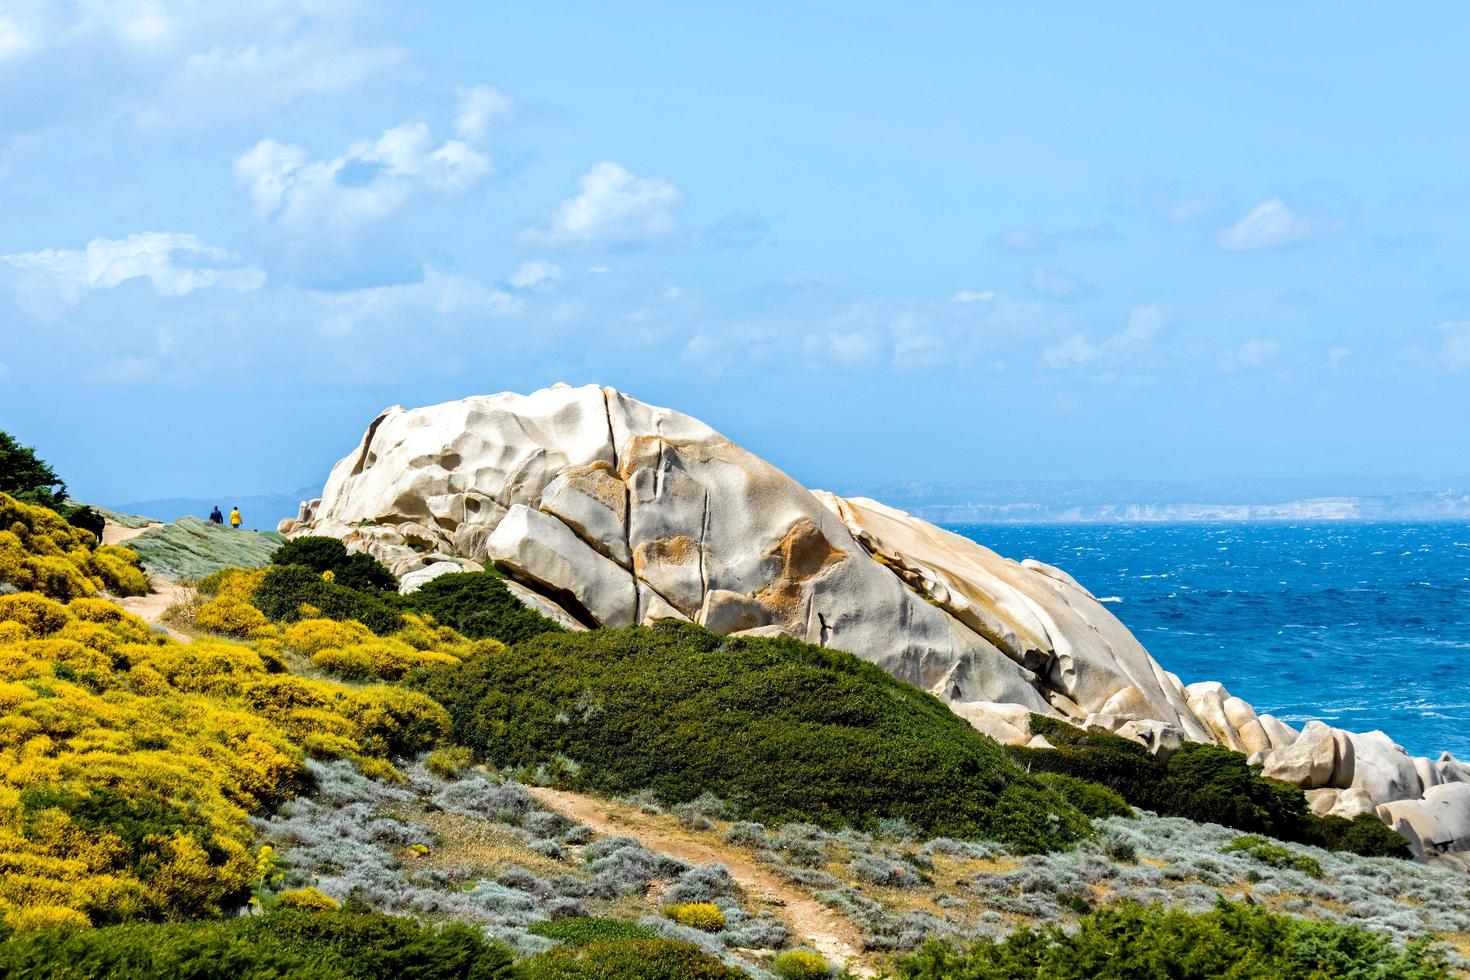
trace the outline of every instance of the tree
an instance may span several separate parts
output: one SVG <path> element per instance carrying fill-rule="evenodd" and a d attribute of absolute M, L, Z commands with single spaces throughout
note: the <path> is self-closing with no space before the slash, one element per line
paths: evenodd
<path fill-rule="evenodd" d="M 25 502 L 54 509 L 59 508 L 66 496 L 66 486 L 51 467 L 37 456 L 32 448 L 22 445 L 8 433 L 0 429 L 0 491 L 11 495 Z"/>

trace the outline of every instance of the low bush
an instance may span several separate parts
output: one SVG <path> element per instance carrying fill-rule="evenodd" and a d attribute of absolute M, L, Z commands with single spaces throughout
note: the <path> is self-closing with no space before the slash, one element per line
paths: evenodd
<path fill-rule="evenodd" d="M 771 972 L 781 980 L 827 980 L 832 974 L 831 967 L 819 953 L 808 949 L 796 949 L 780 953 L 774 959 L 771 965 Z"/>
<path fill-rule="evenodd" d="M 1043 772 L 1036 777 L 1039 782 L 1057 792 L 1088 817 L 1097 819 L 1113 816 L 1130 817 L 1134 814 L 1132 808 L 1122 796 L 1102 784 L 1059 773 Z"/>
<path fill-rule="evenodd" d="M 312 912 L 333 911 L 341 907 L 339 902 L 314 887 L 305 887 L 285 890 L 276 895 L 276 900 L 282 908 Z"/>
<path fill-rule="evenodd" d="M 431 751 L 423 758 L 423 765 L 432 774 L 446 780 L 458 777 L 474 763 L 473 752 L 467 748 L 460 746 L 450 746 Z"/>
<path fill-rule="evenodd" d="M 1155 758 L 1143 745 L 1099 729 L 1080 729 L 1057 719 L 1032 714 L 1031 732 L 1045 736 L 1056 749 L 1013 747 L 1006 750 L 1020 765 L 1036 773 L 1052 773 L 1107 787 L 1131 805 L 1164 815 L 1216 823 L 1241 831 L 1370 856 L 1410 857 L 1404 839 L 1370 816 L 1362 822 L 1320 817 L 1312 813 L 1301 788 L 1260 776 L 1260 767 L 1250 765 L 1245 755 L 1217 745 L 1189 743 L 1165 761 Z M 1074 798 L 1081 810 L 1093 805 Z"/>
<path fill-rule="evenodd" d="M 717 932 L 724 928 L 726 923 L 725 917 L 717 905 L 707 902 L 691 902 L 689 903 L 669 904 L 664 907 L 664 914 L 671 920 L 680 925 L 708 932 Z"/>
<path fill-rule="evenodd" d="M 646 926 L 632 922 L 598 917 L 580 916 L 565 919 L 544 921 L 532 925 L 528 930 L 533 934 L 554 940 L 568 946 L 579 947 L 591 944 L 633 939 L 653 939 L 656 934 Z"/>
<path fill-rule="evenodd" d="M 1406 838 L 1396 832 L 1371 813 L 1363 813 L 1350 820 L 1335 816 L 1315 817 L 1309 822 L 1308 834 L 1303 842 L 1317 845 L 1329 850 L 1344 851 L 1371 857 L 1393 857 L 1408 860 L 1413 858 Z"/>
<path fill-rule="evenodd" d="M 396 591 L 398 583 L 393 574 L 374 557 L 363 553 L 350 553 L 338 539 L 321 536 L 306 536 L 287 540 L 271 557 L 271 564 L 279 566 L 299 566 L 308 568 L 320 575 L 330 572 L 335 583 L 344 587 L 362 591 Z"/>
<path fill-rule="evenodd" d="M 785 639 L 724 637 L 692 624 L 668 623 L 612 630 L 543 634 L 506 652 L 483 653 L 417 680 L 418 688 L 448 707 L 458 739 L 494 765 L 535 769 L 569 785 L 623 795 L 647 788 L 668 804 L 685 803 L 711 792 L 745 815 L 769 823 L 803 821 L 826 826 L 873 826 L 883 818 L 902 818 L 932 834 L 1001 839 L 1020 852 L 1063 847 L 1089 833 L 1086 817 L 1021 770 L 996 746 L 937 700 L 847 653 Z"/>
<path fill-rule="evenodd" d="M 1420 943 L 1399 951 L 1389 939 L 1352 926 L 1307 921 L 1269 912 L 1261 907 L 1222 902 L 1212 911 L 1197 914 L 1129 903 L 1103 908 L 1081 917 L 1074 933 L 1057 927 L 1015 931 L 1002 940 L 983 940 L 965 951 L 948 942 L 934 941 L 894 962 L 899 980 L 981 980 L 1048 977 L 1058 980 L 1130 980 L 1141 977 L 1177 978 L 1183 980 L 1229 977 L 1241 980 L 1320 980 L 1331 977 L 1436 980 L 1450 975 L 1441 957 Z"/>
<path fill-rule="evenodd" d="M 1312 857 L 1298 853 L 1258 835 L 1245 835 L 1237 838 L 1220 849 L 1222 853 L 1244 852 L 1256 860 L 1273 867 L 1295 870 L 1314 878 L 1322 878 L 1323 872 L 1320 863 Z"/>
<path fill-rule="evenodd" d="M 504 947 L 487 941 L 480 930 L 460 923 L 437 927 L 385 915 L 344 911 L 283 911 L 222 921 L 156 925 L 124 925 L 92 930 L 52 929 L 12 935 L 0 942 L 0 975 L 17 980 L 134 980 L 159 977 L 220 978 L 310 977 L 314 980 L 376 980 L 383 977 L 402 977 L 414 980 L 495 980 L 512 977 L 512 954 Z"/>
<path fill-rule="evenodd" d="M 273 622 L 293 623 L 302 619 L 321 618 L 336 620 L 356 620 L 376 634 L 391 634 L 404 626 L 401 604 L 396 594 L 363 591 L 325 580 L 322 575 L 305 566 L 291 565 L 272 565 L 266 572 L 253 594 L 253 604 Z"/>
<path fill-rule="evenodd" d="M 493 571 L 448 574 L 437 577 L 406 597 L 408 608 L 474 639 L 491 638 L 507 644 L 515 644 L 545 633 L 562 632 L 561 626 L 524 605 L 506 587 L 500 575 Z"/>
<path fill-rule="evenodd" d="M 749 980 L 744 971 L 727 965 L 692 944 L 661 938 L 642 938 L 590 943 L 580 946 L 560 946 L 529 958 L 517 965 L 517 980 Z"/>
<path fill-rule="evenodd" d="M 84 504 L 66 504 L 57 510 L 65 520 L 74 527 L 87 531 L 93 534 L 98 544 L 102 542 L 106 521 L 103 515 L 94 508 Z"/>

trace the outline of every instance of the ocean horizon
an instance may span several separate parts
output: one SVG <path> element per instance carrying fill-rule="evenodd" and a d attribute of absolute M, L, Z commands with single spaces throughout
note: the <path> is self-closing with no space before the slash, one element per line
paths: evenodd
<path fill-rule="evenodd" d="M 944 526 L 1012 559 L 1034 558 L 1065 570 L 1108 606 L 1163 666 L 1187 683 L 1215 679 L 1263 713 L 1270 713 L 1297 728 L 1314 719 L 1353 731 L 1382 730 L 1414 755 L 1470 757 L 1470 695 L 1463 672 L 1470 660 L 1470 522 L 1272 521 L 1229 523 L 948 524 Z"/>

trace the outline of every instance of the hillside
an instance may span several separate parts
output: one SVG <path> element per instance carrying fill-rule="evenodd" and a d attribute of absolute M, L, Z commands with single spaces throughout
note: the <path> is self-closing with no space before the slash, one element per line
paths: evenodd
<path fill-rule="evenodd" d="M 1075 725 L 1102 728 L 1167 756 L 1188 742 L 1212 742 L 1243 754 L 1273 777 L 1303 788 L 1315 813 L 1349 821 L 1369 813 L 1400 832 L 1423 860 L 1470 863 L 1470 766 L 1450 756 L 1412 757 L 1383 732 L 1357 733 L 1315 724 L 1299 731 L 1212 682 L 1185 684 L 1159 664 L 1108 608 L 1064 571 L 1032 560 L 1013 562 L 970 540 L 875 501 L 810 490 L 697 420 L 609 388 L 561 386 L 524 395 L 502 393 L 409 410 L 394 406 L 371 421 L 358 445 L 334 467 L 321 496 L 280 527 L 288 535 L 324 534 L 382 559 L 410 592 L 435 576 L 494 566 L 521 601 L 573 628 L 613 628 L 674 618 L 730 635 L 782 636 L 853 654 L 934 695 L 977 729 L 1006 744 L 1022 746 L 1034 738 L 1025 719 L 1033 712 Z"/>
<path fill-rule="evenodd" d="M 0 970 L 9 976 L 256 975 L 591 978 L 899 976 L 939 978 L 1071 975 L 1124 942 L 1135 963 L 1171 961 L 1186 943 L 1196 964 L 1254 963 L 1250 976 L 1364 975 L 1441 977 L 1469 968 L 1470 914 L 1461 872 L 1403 859 L 1407 844 L 1375 820 L 1357 824 L 1312 815 L 1301 789 L 1263 779 L 1241 752 L 1199 742 L 1159 754 L 1125 736 L 1073 727 L 1044 711 L 1012 716 L 1027 745 L 1003 747 L 928 693 L 849 652 L 759 630 L 732 637 L 674 617 L 614 628 L 557 621 L 523 603 L 524 588 L 495 570 L 447 572 L 408 592 L 381 563 L 330 538 L 297 536 L 285 544 L 220 528 L 150 527 L 135 536 L 192 534 L 189 547 L 107 548 L 51 510 L 0 497 L 0 774 Z M 187 583 L 173 579 L 181 555 L 218 569 Z M 218 567 L 234 556 L 258 567 Z"/>

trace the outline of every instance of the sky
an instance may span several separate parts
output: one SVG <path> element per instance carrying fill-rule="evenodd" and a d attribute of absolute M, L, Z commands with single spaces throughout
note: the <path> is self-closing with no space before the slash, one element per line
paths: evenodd
<path fill-rule="evenodd" d="M 107 503 L 178 495 L 280 491 L 320 482 L 380 409 L 565 382 L 605 384 L 699 417 L 807 483 L 836 489 L 881 481 L 1462 477 L 1470 466 L 1470 62 L 1462 53 L 1469 12 L 1455 4 L 1180 4 L 738 3 L 383 4 L 350 0 L 256 0 L 252 3 L 0 0 L 0 427 L 39 448 L 82 498 Z"/>

